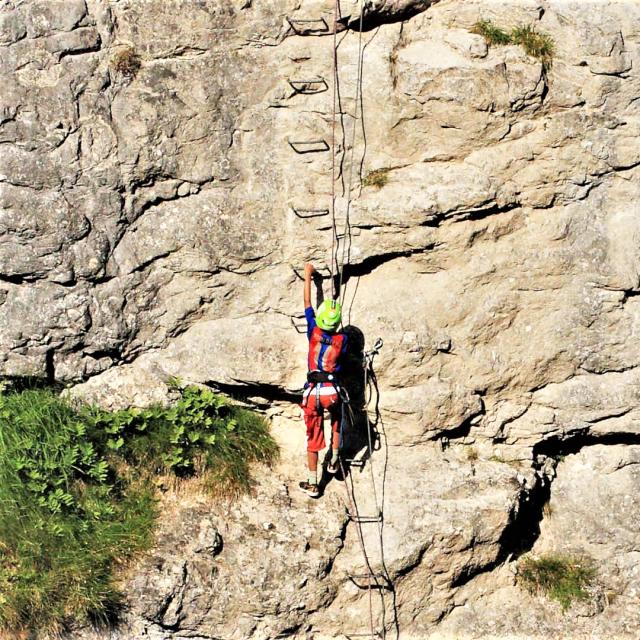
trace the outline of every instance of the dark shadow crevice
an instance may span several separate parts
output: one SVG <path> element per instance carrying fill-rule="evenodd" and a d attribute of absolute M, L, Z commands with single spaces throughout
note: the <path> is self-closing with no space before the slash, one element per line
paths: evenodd
<path fill-rule="evenodd" d="M 532 549 L 540 534 L 540 525 L 544 516 L 544 509 L 551 496 L 552 478 L 542 472 L 542 465 L 549 458 L 555 460 L 556 465 L 565 456 L 578 453 L 582 448 L 599 444 L 610 445 L 640 445 L 640 433 L 619 433 L 603 435 L 591 434 L 582 431 L 565 438 L 556 436 L 538 443 L 533 448 L 534 467 L 536 471 L 536 481 L 533 487 L 521 491 L 510 515 L 510 519 L 499 539 L 500 552 L 494 561 L 480 567 L 466 567 L 451 583 L 451 587 L 460 587 L 478 575 L 492 571 L 505 562 L 517 559 Z"/>
<path fill-rule="evenodd" d="M 404 8 L 398 9 L 393 7 L 385 11 L 384 8 L 376 11 L 369 11 L 365 8 L 362 20 L 362 32 L 370 31 L 387 24 L 393 24 L 408 20 L 424 12 L 439 0 L 417 0 L 411 3 L 407 2 Z M 340 21 L 347 28 L 354 31 L 360 31 L 361 19 L 359 15 L 354 17 L 350 16 L 344 18 Z M 398 4 L 395 1 L 393 5 Z"/>
<path fill-rule="evenodd" d="M 299 404 L 301 400 L 301 393 L 292 393 L 277 385 L 265 383 L 244 383 L 239 381 L 236 383 L 224 383 L 213 381 L 209 381 L 204 384 L 234 399 L 258 406 L 262 406 L 274 402 L 288 402 Z M 255 398 L 265 399 L 265 403 L 256 402 Z"/>
<path fill-rule="evenodd" d="M 390 252 L 365 258 L 360 262 L 355 264 L 347 263 L 343 264 L 342 277 L 343 288 L 351 278 L 359 278 L 371 274 L 374 270 L 388 262 L 399 258 L 412 256 L 422 254 L 433 248 L 433 245 L 424 247 Z M 334 288 L 337 292 L 337 286 L 340 279 L 340 274 L 334 276 Z"/>
<path fill-rule="evenodd" d="M 553 458 L 558 458 L 578 453 L 582 448 L 599 444 L 608 445 L 640 445 L 640 433 L 624 432 L 600 435 L 581 430 L 581 431 L 564 438 L 557 436 L 544 440 L 534 445 L 533 450 L 534 459 L 541 455 Z"/>
<path fill-rule="evenodd" d="M 486 205 L 465 211 L 459 212 L 453 212 L 445 217 L 450 217 L 457 221 L 474 221 L 483 219 L 492 216 L 513 211 L 521 208 L 521 204 L 518 202 L 513 202 L 502 205 L 493 202 Z"/>

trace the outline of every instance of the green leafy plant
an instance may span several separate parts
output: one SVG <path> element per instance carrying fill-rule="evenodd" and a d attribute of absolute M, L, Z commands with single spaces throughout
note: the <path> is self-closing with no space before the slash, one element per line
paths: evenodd
<path fill-rule="evenodd" d="M 364 178 L 362 182 L 363 186 L 372 186 L 380 189 L 385 186 L 388 182 L 388 177 L 390 170 L 389 168 L 381 168 L 369 172 Z"/>
<path fill-rule="evenodd" d="M 250 465 L 253 461 L 272 462 L 279 452 L 261 416 L 236 406 L 207 389 L 188 387 L 180 390 L 180 399 L 172 406 L 109 412 L 92 406 L 75 407 L 48 389 L 35 389 L 0 393 L 0 631 L 56 632 L 67 620 L 106 617 L 118 606 L 120 595 L 115 583 L 115 570 L 151 544 L 158 503 L 150 481 L 156 473 L 199 477 L 204 487 L 212 493 L 234 495 L 252 488 Z"/>
<path fill-rule="evenodd" d="M 518 582 L 524 586 L 529 592 L 534 593 L 542 592 L 551 598 L 559 602 L 564 611 L 576 600 L 587 600 L 590 596 L 587 590 L 594 582 L 596 572 L 592 560 L 586 557 L 579 557 L 564 555 L 547 555 L 539 557 L 525 556 L 518 564 Z"/>
<path fill-rule="evenodd" d="M 277 446 L 270 436 L 265 422 L 260 416 L 237 406 L 209 390 L 193 386 L 188 386 L 180 390 L 181 395 L 176 404 L 169 408 L 158 406 L 145 409 L 130 409 L 111 413 L 94 407 L 85 409 L 83 415 L 97 442 L 123 457 L 143 473 L 174 473 L 182 477 L 199 474 L 206 485 L 213 493 L 236 494 L 251 487 L 249 464 L 254 461 L 269 463 L 275 459 L 278 453 Z"/>
<path fill-rule="evenodd" d="M 144 488 L 122 485 L 109 478 L 109 466 L 102 452 L 87 437 L 87 426 L 80 420 L 73 408 L 50 391 L 28 390 L 0 395 L 0 627 L 13 630 L 30 629 L 56 630 L 67 617 L 105 616 L 119 596 L 113 582 L 113 568 L 150 543 L 156 503 Z"/>
<path fill-rule="evenodd" d="M 532 25 L 521 25 L 508 32 L 496 26 L 488 20 L 480 20 L 472 27 L 471 32 L 483 36 L 488 45 L 500 45 L 513 44 L 520 45 L 527 54 L 539 60 L 545 69 L 549 69 L 552 65 L 555 49 L 555 43 L 549 35 L 536 31 Z"/>

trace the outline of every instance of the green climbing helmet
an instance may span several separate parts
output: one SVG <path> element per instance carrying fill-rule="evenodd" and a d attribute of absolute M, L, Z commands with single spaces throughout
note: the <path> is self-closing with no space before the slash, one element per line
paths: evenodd
<path fill-rule="evenodd" d="M 323 330 L 330 331 L 335 331 L 341 322 L 341 304 L 335 300 L 324 300 L 318 308 L 316 316 L 317 325 Z"/>

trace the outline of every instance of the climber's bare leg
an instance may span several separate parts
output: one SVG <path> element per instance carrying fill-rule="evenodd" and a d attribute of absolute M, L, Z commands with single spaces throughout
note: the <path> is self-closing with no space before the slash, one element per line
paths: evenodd
<path fill-rule="evenodd" d="M 317 472 L 318 458 L 318 452 L 307 451 L 308 468 L 310 472 Z"/>

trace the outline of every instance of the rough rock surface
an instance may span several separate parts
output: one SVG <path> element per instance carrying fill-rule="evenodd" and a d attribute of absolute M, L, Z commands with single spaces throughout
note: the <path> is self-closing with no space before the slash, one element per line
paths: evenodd
<path fill-rule="evenodd" d="M 368 344 L 381 335 L 386 343 L 376 363 L 385 436 L 373 457 L 378 491 L 385 499 L 384 552 L 396 599 L 385 589 L 386 625 L 406 638 L 511 636 L 554 638 L 578 633 L 637 638 L 640 624 L 629 612 L 638 599 L 633 543 L 623 531 L 636 531 L 635 512 L 601 472 L 584 475 L 584 465 L 606 470 L 630 456 L 640 442 L 638 419 L 640 248 L 640 8 L 630 1 L 568 2 L 564 0 L 366 0 L 360 35 L 358 2 L 342 2 L 338 52 L 340 113 L 336 214 L 342 232 L 350 193 L 350 243 L 343 240 L 346 320 L 363 331 Z M 238 393 L 267 408 L 283 450 L 283 463 L 263 479 L 257 495 L 232 506 L 188 504 L 162 528 L 156 561 L 143 564 L 127 585 L 131 606 L 120 627 L 101 638 L 269 638 L 286 635 L 326 637 L 368 629 L 368 594 L 347 577 L 363 571 L 355 527 L 345 522 L 343 483 L 329 483 L 324 500 L 312 505 L 291 494 L 303 460 L 304 437 L 292 399 L 303 379 L 305 338 L 294 330 L 301 320 L 299 271 L 305 260 L 331 265 L 331 224 L 327 216 L 299 218 L 294 210 L 327 209 L 331 199 L 331 155 L 325 152 L 297 154 L 289 143 L 312 142 L 320 150 L 332 142 L 332 3 L 318 0 L 148 0 L 11 0 L 0 4 L 0 365 L 5 375 L 38 375 L 78 383 L 73 392 L 114 407 L 166 399 L 166 378 L 173 375 Z M 532 598 L 513 584 L 513 563 L 523 550 L 563 539 L 566 523 L 540 517 L 543 495 L 557 490 L 573 512 L 614 503 L 617 525 L 596 522 L 579 530 L 574 544 L 593 550 L 603 568 L 619 567 L 611 579 L 621 599 L 567 622 L 550 603 Z M 557 50 L 550 70 L 516 46 L 490 47 L 469 29 L 481 18 L 505 27 L 528 23 L 554 37 Z M 374 506 L 367 467 L 352 476 L 364 512 Z M 141 65 L 132 77 L 118 71 L 115 59 L 131 48 Z M 379 569 L 376 524 L 365 527 L 365 542 Z M 618 471 L 630 496 L 639 485 L 632 465 Z M 363 44 L 362 115 L 356 99 L 359 42 Z M 494 625 L 503 595 L 514 613 Z M 556 463 L 567 446 L 581 446 L 580 453 Z M 376 185 L 366 179 L 374 169 L 386 179 Z"/>
<path fill-rule="evenodd" d="M 506 566 L 489 580 L 482 575 L 458 594 L 455 608 L 440 629 L 454 637 L 466 636 L 480 638 L 494 635 L 502 636 L 512 631 L 515 623 L 523 637 L 549 636 L 579 638 L 612 638 L 637 636 L 640 620 L 638 601 L 640 590 L 639 556 L 637 531 L 640 524 L 638 491 L 640 456 L 640 446 L 598 444 L 571 455 L 559 463 L 540 535 L 532 549 L 533 554 L 586 554 L 595 560 L 598 571 L 593 600 L 575 606 L 564 616 L 559 605 L 552 606 L 514 586 L 514 567 Z"/>

